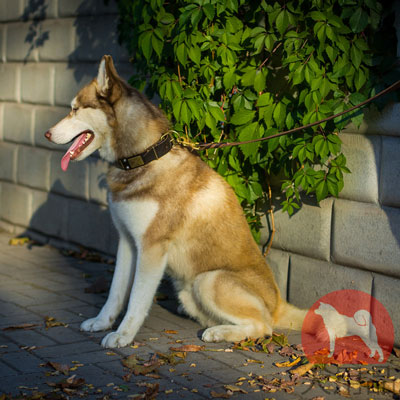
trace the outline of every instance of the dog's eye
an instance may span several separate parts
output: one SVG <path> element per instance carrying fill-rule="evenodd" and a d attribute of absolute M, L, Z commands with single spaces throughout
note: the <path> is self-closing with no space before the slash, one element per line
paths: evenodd
<path fill-rule="evenodd" d="M 79 108 L 77 107 L 73 107 L 72 109 L 72 113 L 73 111 L 74 113 L 78 111 Z"/>

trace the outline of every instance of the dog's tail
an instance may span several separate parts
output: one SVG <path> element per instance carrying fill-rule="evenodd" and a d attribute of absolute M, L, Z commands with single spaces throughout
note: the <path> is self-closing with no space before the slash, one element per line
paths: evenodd
<path fill-rule="evenodd" d="M 303 310 L 296 307 L 290 304 L 283 300 L 282 300 L 278 307 L 278 309 L 275 315 L 275 322 L 274 327 L 285 329 L 291 329 L 300 331 L 302 328 L 303 322 L 308 310 Z"/>

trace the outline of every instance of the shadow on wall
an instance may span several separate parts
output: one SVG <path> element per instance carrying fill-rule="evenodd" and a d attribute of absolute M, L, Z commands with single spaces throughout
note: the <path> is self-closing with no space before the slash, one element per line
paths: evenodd
<path fill-rule="evenodd" d="M 72 193 L 68 197 L 68 192 L 60 179 L 57 179 L 52 186 L 49 193 L 43 193 L 43 198 L 35 199 L 40 204 L 31 218 L 28 227 L 28 231 L 24 233 L 29 237 L 29 231 L 37 232 L 56 239 L 70 243 L 75 243 L 80 246 L 102 252 L 106 254 L 115 255 L 118 241 L 118 235 L 113 225 L 109 211 L 107 207 L 98 204 L 76 199 Z M 104 185 L 102 179 L 98 185 Z M 94 158 L 88 162 L 95 162 Z"/>
<path fill-rule="evenodd" d="M 105 53 L 114 55 L 117 62 L 121 52 L 121 48 L 118 43 L 118 34 L 117 30 L 118 18 L 116 3 L 109 0 L 82 0 L 76 10 L 71 10 L 71 13 L 74 17 L 75 36 L 76 48 L 67 56 L 68 68 L 73 70 L 75 81 L 81 85 L 88 83 L 91 79 L 93 71 L 97 70 L 97 64 Z M 50 39 L 51 31 L 44 31 L 43 23 L 46 19 L 48 15 L 48 6 L 45 0 L 29 0 L 29 1 L 23 12 L 23 21 L 32 21 L 29 27 L 28 33 L 25 38 L 25 42 L 30 45 L 24 60 L 27 61 L 33 50 L 44 46 L 46 42 Z M 96 70 L 87 66 L 91 63 L 96 63 Z"/>
<path fill-rule="evenodd" d="M 42 22 L 46 19 L 46 13 L 48 5 L 45 4 L 45 0 L 29 0 L 29 2 L 25 8 L 21 19 L 25 22 L 32 19 L 32 22 L 29 26 L 29 30 L 27 35 L 25 39 L 25 43 L 29 43 L 30 46 L 24 60 L 26 62 L 34 49 L 44 46 L 45 41 L 49 39 L 49 31 L 44 31 Z"/>

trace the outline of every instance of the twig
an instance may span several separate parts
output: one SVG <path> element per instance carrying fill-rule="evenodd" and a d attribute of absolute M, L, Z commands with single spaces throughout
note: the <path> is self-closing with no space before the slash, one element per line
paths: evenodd
<path fill-rule="evenodd" d="M 268 242 L 267 248 L 264 252 L 263 255 L 265 258 L 268 254 L 271 248 L 275 233 L 275 227 L 273 210 L 272 203 L 272 193 L 270 184 L 267 181 L 268 189 L 268 195 L 269 199 L 270 207 L 268 211 L 268 215 L 269 213 L 271 217 L 271 233 L 270 238 Z"/>

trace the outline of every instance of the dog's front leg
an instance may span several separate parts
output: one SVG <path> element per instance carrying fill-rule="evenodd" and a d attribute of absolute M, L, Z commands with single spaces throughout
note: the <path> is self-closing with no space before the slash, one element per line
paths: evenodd
<path fill-rule="evenodd" d="M 127 312 L 116 332 L 112 332 L 105 336 L 102 342 L 103 347 L 111 348 L 118 347 L 123 347 L 131 343 L 141 326 L 151 307 L 156 290 L 162 278 L 166 266 L 167 256 L 162 246 L 157 245 L 139 251 L 134 281 Z"/>
<path fill-rule="evenodd" d="M 132 286 L 134 272 L 133 257 L 133 251 L 132 244 L 124 233 L 120 231 L 120 236 L 117 254 L 116 266 L 108 298 L 97 317 L 88 319 L 81 324 L 81 330 L 86 331 L 99 331 L 111 328 L 114 322 L 118 316 L 125 304 L 129 295 L 129 291 Z"/>

